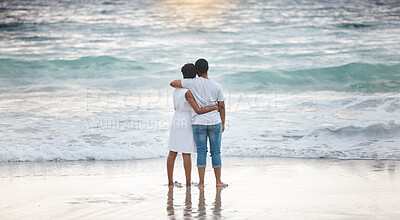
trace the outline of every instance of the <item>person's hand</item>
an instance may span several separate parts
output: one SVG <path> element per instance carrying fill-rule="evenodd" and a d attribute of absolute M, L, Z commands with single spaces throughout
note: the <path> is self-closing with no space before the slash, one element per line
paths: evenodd
<path fill-rule="evenodd" d="M 225 128 L 225 124 L 222 124 L 222 132 L 224 132 Z"/>
<path fill-rule="evenodd" d="M 216 105 L 212 106 L 214 109 L 215 110 L 219 111 L 219 107 L 217 103 Z"/>

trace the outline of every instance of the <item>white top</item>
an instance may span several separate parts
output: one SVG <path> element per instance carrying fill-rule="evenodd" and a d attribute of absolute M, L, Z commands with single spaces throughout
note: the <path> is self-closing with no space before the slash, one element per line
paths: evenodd
<path fill-rule="evenodd" d="M 196 147 L 192 127 L 191 121 L 192 117 L 192 109 L 185 97 L 185 93 L 189 90 L 182 88 L 174 89 L 173 96 L 173 102 L 175 109 L 176 109 L 171 123 L 168 147 L 171 151 L 182 153 L 192 153 L 196 152 Z"/>
<path fill-rule="evenodd" d="M 193 79 L 185 79 L 181 80 L 182 87 L 189 89 L 192 93 L 197 103 L 200 108 L 215 105 L 217 101 L 224 101 L 224 96 L 221 85 L 213 80 L 201 77 L 197 77 Z M 198 114 L 192 109 L 192 124 L 211 125 L 217 124 L 221 122 L 220 113 L 216 110 L 206 113 L 202 114 Z"/>

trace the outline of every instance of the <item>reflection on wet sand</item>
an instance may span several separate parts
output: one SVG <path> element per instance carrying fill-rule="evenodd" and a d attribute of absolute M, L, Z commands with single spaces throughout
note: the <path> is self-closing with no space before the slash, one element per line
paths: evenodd
<path fill-rule="evenodd" d="M 184 216 L 185 218 L 189 218 L 192 217 L 192 209 L 191 192 L 191 187 L 186 187 L 185 201 Z"/>
<path fill-rule="evenodd" d="M 221 217 L 222 217 L 221 214 L 222 209 L 221 206 L 222 202 L 221 201 L 221 192 L 223 188 L 219 187 L 217 187 L 216 190 L 215 202 L 214 203 L 213 212 L 212 212 L 214 217 L 218 219 Z"/>
<path fill-rule="evenodd" d="M 197 209 L 198 215 L 196 216 L 200 219 L 201 219 L 205 218 L 206 214 L 206 208 L 204 192 L 204 188 L 199 188 L 199 196 L 198 211 Z"/>
<path fill-rule="evenodd" d="M 197 219 L 205 219 L 211 216 L 207 216 L 207 207 L 204 188 L 199 188 L 199 192 L 198 207 L 196 211 L 193 211 L 192 207 L 191 192 L 191 187 L 186 187 L 185 199 L 183 209 L 183 219 L 191 219 L 193 216 Z M 179 218 L 180 212 L 179 208 L 182 207 L 180 204 L 174 204 L 174 187 L 169 187 L 168 193 L 167 206 L 167 215 L 170 219 L 174 219 Z M 216 191 L 215 200 L 211 209 L 211 213 L 213 218 L 221 218 L 222 205 L 221 198 L 221 192 L 223 188 L 217 188 Z"/>
<path fill-rule="evenodd" d="M 170 217 L 174 217 L 175 215 L 173 201 L 173 195 L 174 189 L 173 187 L 169 187 L 168 193 L 167 208 L 167 215 Z"/>

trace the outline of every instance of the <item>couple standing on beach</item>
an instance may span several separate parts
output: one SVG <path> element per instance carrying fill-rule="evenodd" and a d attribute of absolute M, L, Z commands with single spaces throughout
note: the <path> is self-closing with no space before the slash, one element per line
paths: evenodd
<path fill-rule="evenodd" d="M 182 153 L 186 178 L 186 186 L 191 186 L 191 153 L 197 152 L 197 164 L 199 176 L 198 187 L 204 187 L 204 181 L 207 153 L 207 139 L 209 140 L 211 157 L 215 175 L 217 188 L 229 186 L 221 181 L 221 157 L 220 153 L 222 132 L 225 130 L 225 108 L 223 91 L 221 86 L 213 80 L 208 78 L 208 62 L 204 59 L 198 59 L 195 64 L 189 63 L 184 65 L 181 70 L 183 76 L 183 80 L 175 80 L 169 84 L 175 88 L 173 95 L 173 101 L 175 110 L 170 129 L 170 133 L 168 147 L 170 151 L 167 160 L 167 169 L 169 186 L 173 186 L 173 172 L 175 160 L 178 153 Z"/>

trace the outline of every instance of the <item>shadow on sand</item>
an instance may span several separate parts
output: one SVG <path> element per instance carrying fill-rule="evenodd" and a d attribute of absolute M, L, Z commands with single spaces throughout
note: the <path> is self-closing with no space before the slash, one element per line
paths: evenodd
<path fill-rule="evenodd" d="M 207 219 L 207 211 L 209 211 L 209 215 L 213 218 L 218 219 L 222 217 L 221 213 L 222 211 L 221 192 L 224 188 L 218 187 L 216 189 L 215 199 L 212 205 L 211 210 L 207 210 L 207 207 L 204 188 L 198 188 L 199 192 L 199 196 L 197 210 L 193 210 L 192 199 L 192 187 L 186 187 L 185 198 L 183 208 L 183 219 L 191 219 L 192 217 L 198 219 Z M 182 205 L 178 204 L 174 204 L 174 187 L 169 187 L 168 193 L 167 206 L 167 215 L 169 219 L 173 219 L 180 218 Z"/>

